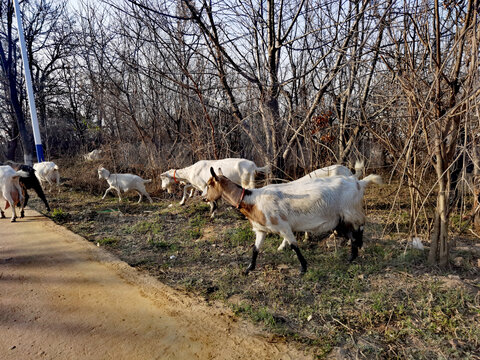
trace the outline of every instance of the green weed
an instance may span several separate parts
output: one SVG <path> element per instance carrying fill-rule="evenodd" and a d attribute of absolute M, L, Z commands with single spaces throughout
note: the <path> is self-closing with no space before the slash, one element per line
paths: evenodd
<path fill-rule="evenodd" d="M 68 221 L 70 218 L 70 214 L 64 211 L 63 209 L 59 208 L 54 208 L 51 214 L 51 217 L 54 221 L 58 223 L 62 223 Z"/>
<path fill-rule="evenodd" d="M 107 237 L 99 239 L 98 238 L 97 243 L 100 245 L 114 245 L 118 242 L 118 238 L 112 237 Z"/>
<path fill-rule="evenodd" d="M 127 226 L 124 228 L 124 232 L 128 234 L 153 234 L 157 235 L 165 233 L 164 232 L 164 226 L 161 222 L 157 221 L 153 222 L 149 221 L 142 221 L 137 223 L 132 226 Z"/>
<path fill-rule="evenodd" d="M 226 245 L 232 248 L 240 246 L 247 246 L 253 243 L 255 239 L 255 235 L 251 228 L 251 225 L 247 222 L 245 222 L 237 227 L 228 229 L 225 233 L 221 234 L 221 241 Z"/>
<path fill-rule="evenodd" d="M 272 328 L 276 326 L 276 321 L 274 317 L 270 312 L 268 308 L 264 306 L 261 306 L 257 308 L 248 304 L 242 304 L 238 305 L 232 305 L 233 309 L 236 314 L 241 314 L 245 315 L 249 317 L 254 321 L 263 323 L 266 327 Z"/>

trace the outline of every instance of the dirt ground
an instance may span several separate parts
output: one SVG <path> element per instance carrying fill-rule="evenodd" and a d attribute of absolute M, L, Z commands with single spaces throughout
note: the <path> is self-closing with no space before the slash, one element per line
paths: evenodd
<path fill-rule="evenodd" d="M 105 251 L 32 210 L 27 210 L 25 219 L 19 219 L 17 223 L 10 223 L 9 218 L 0 220 L 0 353 L 2 359 L 306 359 L 310 356 L 275 338 L 270 338 L 252 325 L 235 317 L 230 310 L 220 305 L 208 305 L 200 300 L 177 291 L 134 269 Z"/>

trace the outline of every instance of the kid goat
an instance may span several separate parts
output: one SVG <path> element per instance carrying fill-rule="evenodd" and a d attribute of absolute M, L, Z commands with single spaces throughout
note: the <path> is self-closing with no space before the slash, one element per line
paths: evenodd
<path fill-rule="evenodd" d="M 103 200 L 109 191 L 116 190 L 120 202 L 121 200 L 121 191 L 126 192 L 132 190 L 136 191 L 138 193 L 139 197 L 138 203 L 140 203 L 142 199 L 142 195 L 146 196 L 150 203 L 152 203 L 152 200 L 145 188 L 144 184 L 152 181 L 151 179 L 145 180 L 140 177 L 136 175 L 130 174 L 111 174 L 109 171 L 102 167 L 99 167 L 98 170 L 99 179 L 103 178 L 108 182 L 109 186 L 102 198 Z"/>
<path fill-rule="evenodd" d="M 221 198 L 241 211 L 249 220 L 256 235 L 256 239 L 250 265 L 246 268 L 246 273 L 255 269 L 257 257 L 267 233 L 271 232 L 281 235 L 295 252 L 301 264 L 301 274 L 305 273 L 307 269 L 307 263 L 299 249 L 293 232 L 305 232 L 324 233 L 335 230 L 341 235 L 351 240 L 351 255 L 349 261 L 353 261 L 358 255 L 358 250 L 363 244 L 363 226 L 365 222 L 365 217 L 363 209 L 363 197 L 365 188 L 370 182 L 381 183 L 381 177 L 377 175 L 369 175 L 360 181 L 352 176 L 348 177 L 340 176 L 321 178 L 301 181 L 301 186 L 295 182 L 278 185 L 270 185 L 257 189 L 246 189 L 236 184 L 222 174 L 220 168 L 218 176 L 211 167 L 210 171 L 212 176 L 207 182 L 206 200 L 215 201 Z"/>
<path fill-rule="evenodd" d="M 183 195 L 180 205 L 184 205 L 189 190 L 198 190 L 201 192 L 205 191 L 210 175 L 210 167 L 222 168 L 228 178 L 232 181 L 246 188 L 255 188 L 255 177 L 256 173 L 266 173 L 270 170 L 268 166 L 258 168 L 254 162 L 246 159 L 236 158 L 228 158 L 220 160 L 201 160 L 188 167 L 176 170 L 171 169 L 161 174 L 162 188 L 170 193 L 174 190 L 174 185 L 181 183 L 186 184 L 184 188 Z M 211 212 L 212 218 L 216 209 L 216 202 L 210 202 Z"/>
<path fill-rule="evenodd" d="M 49 183 L 49 192 L 51 192 L 53 185 L 56 185 L 58 193 L 60 190 L 60 180 L 59 167 L 54 162 L 48 161 L 44 161 L 46 162 L 36 163 L 32 165 L 35 170 L 35 174 L 43 188 L 45 188 L 45 184 Z"/>

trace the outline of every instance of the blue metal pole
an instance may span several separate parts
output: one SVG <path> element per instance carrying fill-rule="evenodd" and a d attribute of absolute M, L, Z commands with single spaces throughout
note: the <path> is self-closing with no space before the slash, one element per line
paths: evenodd
<path fill-rule="evenodd" d="M 20 44 L 22 58 L 25 77 L 27 88 L 27 92 L 32 125 L 35 144 L 37 157 L 38 162 L 44 162 L 44 156 L 36 110 L 34 95 L 30 71 L 24 35 L 21 15 L 18 0 L 13 0 L 17 22 Z"/>

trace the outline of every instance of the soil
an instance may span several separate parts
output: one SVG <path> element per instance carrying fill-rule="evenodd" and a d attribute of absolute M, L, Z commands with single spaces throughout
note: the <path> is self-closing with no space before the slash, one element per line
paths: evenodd
<path fill-rule="evenodd" d="M 171 288 L 154 278 L 131 267 L 100 247 L 69 231 L 33 210 L 27 210 L 25 218 L 13 224 L 8 219 L 2 219 L 0 229 L 0 353 L 2 359 L 227 359 L 307 359 L 312 357 L 278 337 L 267 335 L 254 325 L 235 316 L 232 311 L 219 303 L 212 302 L 206 303 L 201 299 Z"/>

